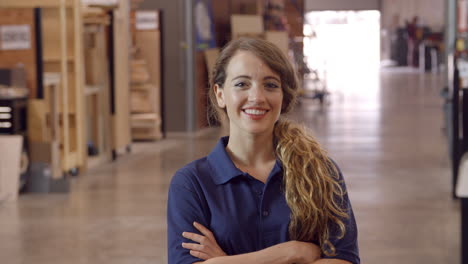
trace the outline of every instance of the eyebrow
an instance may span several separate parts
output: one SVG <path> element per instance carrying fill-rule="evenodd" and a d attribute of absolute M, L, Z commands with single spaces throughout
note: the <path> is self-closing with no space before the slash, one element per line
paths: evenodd
<path fill-rule="evenodd" d="M 242 78 L 251 79 L 251 77 L 247 75 L 240 75 L 235 77 L 230 81 L 234 81 L 234 80 Z M 267 76 L 263 78 L 263 80 L 267 80 L 272 79 L 277 81 L 280 82 L 280 81 L 277 77 L 273 76 Z"/>

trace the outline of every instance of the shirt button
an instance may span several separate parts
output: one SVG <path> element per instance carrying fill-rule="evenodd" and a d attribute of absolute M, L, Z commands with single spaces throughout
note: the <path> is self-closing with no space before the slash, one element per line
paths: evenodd
<path fill-rule="evenodd" d="M 259 191 L 257 192 L 260 197 L 263 193 L 262 191 L 261 191 Z"/>
<path fill-rule="evenodd" d="M 269 215 L 269 212 L 265 210 L 264 212 L 263 210 L 263 216 L 265 217 Z"/>

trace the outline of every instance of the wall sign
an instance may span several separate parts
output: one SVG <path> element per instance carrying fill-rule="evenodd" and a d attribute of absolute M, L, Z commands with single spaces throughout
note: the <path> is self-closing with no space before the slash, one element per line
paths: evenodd
<path fill-rule="evenodd" d="M 31 31 L 29 25 L 5 25 L 0 27 L 0 50 L 25 50 L 31 48 Z"/>
<path fill-rule="evenodd" d="M 137 30 L 155 30 L 159 29 L 159 19 L 158 12 L 152 11 L 138 11 L 135 13 L 136 19 L 136 25 L 135 25 Z"/>

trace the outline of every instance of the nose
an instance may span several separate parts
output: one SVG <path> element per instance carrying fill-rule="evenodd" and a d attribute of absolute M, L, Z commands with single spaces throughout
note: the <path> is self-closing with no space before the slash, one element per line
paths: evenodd
<path fill-rule="evenodd" d="M 263 88 L 263 87 L 254 84 L 254 86 L 253 84 L 250 90 L 249 88 L 249 95 L 248 100 L 251 102 L 264 102 L 265 100 L 265 92 Z"/>

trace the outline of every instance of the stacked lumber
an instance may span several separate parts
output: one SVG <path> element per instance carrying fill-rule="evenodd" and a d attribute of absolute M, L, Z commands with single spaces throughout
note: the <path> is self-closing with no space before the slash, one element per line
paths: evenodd
<path fill-rule="evenodd" d="M 132 138 L 135 140 L 157 140 L 162 138 L 161 127 L 161 120 L 159 116 L 156 112 L 156 102 L 154 94 L 156 90 L 155 86 L 150 81 L 150 76 L 146 61 L 143 59 L 133 59 L 131 63 L 131 97 L 130 95 L 131 116 Z"/>
<path fill-rule="evenodd" d="M 159 21 L 159 11 L 155 10 L 133 10 L 131 13 L 131 27 L 133 48 L 131 50 L 132 59 L 131 66 L 131 118 L 132 136 L 133 140 L 157 140 L 161 139 L 163 135 L 161 129 L 162 120 L 161 119 L 161 59 Z M 138 5 L 140 0 L 133 0 L 132 5 Z"/>

